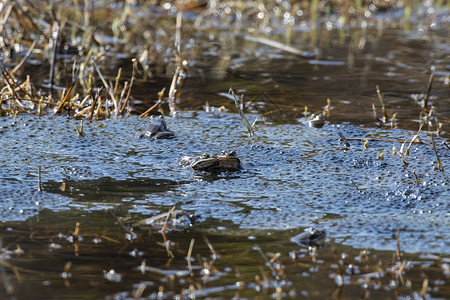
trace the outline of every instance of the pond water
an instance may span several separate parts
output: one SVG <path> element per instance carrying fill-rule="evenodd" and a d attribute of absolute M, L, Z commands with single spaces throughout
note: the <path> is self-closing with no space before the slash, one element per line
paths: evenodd
<path fill-rule="evenodd" d="M 185 30 L 183 58 L 189 75 L 178 101 L 179 111 L 165 118 L 176 138 L 168 140 L 137 139 L 134 134 L 147 128 L 148 119 L 135 116 L 83 122 L 83 136 L 76 134 L 81 121 L 68 116 L 24 114 L 0 118 L 1 167 L 0 172 L 0 275 L 2 283 L 0 298 L 34 299 L 37 293 L 43 298 L 102 298 L 106 299 L 157 298 L 193 298 L 197 297 L 351 299 L 356 297 L 377 299 L 419 297 L 449 298 L 450 256 L 449 124 L 450 112 L 448 10 L 437 11 L 434 26 L 422 27 L 420 18 L 412 31 L 394 25 L 399 18 L 395 10 L 377 15 L 390 26 L 341 30 L 294 26 L 289 33 L 275 29 L 270 38 L 306 52 L 299 56 L 269 45 L 250 32 L 201 23 L 196 31 Z M 149 65 L 154 78 L 138 78 L 133 89 L 133 113 L 140 113 L 153 105 L 158 91 L 169 86 L 176 63 L 171 58 L 162 72 L 159 65 Z M 239 172 L 197 173 L 179 166 L 180 158 L 235 150 L 244 165 Z M 174 207 L 196 215 L 196 223 L 184 228 L 161 229 L 137 225 L 138 221 L 167 211 Z M 254 124 L 255 136 L 249 137 L 232 99 L 227 93 L 231 86 L 237 94 L 245 94 L 247 119 Z M 113 81 L 118 66 L 123 66 L 125 77 L 131 72 L 130 57 L 117 49 L 110 52 L 112 64 L 106 67 L 105 76 Z M 326 230 L 326 238 L 319 245 L 304 245 L 292 239 L 308 227 Z M 431 71 L 434 79 L 427 108 L 434 107 L 427 120 L 421 113 Z M 326 124 L 321 128 L 307 126 L 310 113 L 325 113 Z M 376 88 L 378 84 L 390 119 L 384 123 Z M 187 13 L 184 21 L 191 24 L 199 15 Z M 49 71 L 44 67 L 29 69 L 37 75 Z M 339 134 L 349 139 L 346 147 Z M 421 132 L 416 133 L 421 122 L 425 124 Z M 408 143 L 417 135 L 419 143 Z M 444 168 L 441 172 L 437 154 Z M 373 104 L 379 119 L 374 118 Z"/>

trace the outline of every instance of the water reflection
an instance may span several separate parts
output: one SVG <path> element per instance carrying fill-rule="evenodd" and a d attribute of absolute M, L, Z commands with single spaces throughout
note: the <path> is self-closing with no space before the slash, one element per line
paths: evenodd
<path fill-rule="evenodd" d="M 148 195 L 154 193 L 164 193 L 185 184 L 188 184 L 192 181 L 177 181 L 166 179 L 138 178 L 132 178 L 125 180 L 119 180 L 108 177 L 88 180 L 67 180 L 60 182 L 48 181 L 43 184 L 43 190 L 47 192 L 60 194 L 71 198 L 78 201 L 97 202 L 119 202 L 124 199 L 143 199 Z"/>

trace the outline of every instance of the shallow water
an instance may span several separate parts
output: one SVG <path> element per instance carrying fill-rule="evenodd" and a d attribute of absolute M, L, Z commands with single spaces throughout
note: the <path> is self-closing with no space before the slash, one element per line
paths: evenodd
<path fill-rule="evenodd" d="M 257 122 L 255 138 L 249 138 L 238 115 L 215 111 L 211 112 L 189 112 L 166 118 L 169 128 L 177 134 L 173 140 L 134 139 L 134 132 L 145 129 L 147 120 L 134 117 L 84 123 L 84 137 L 77 136 L 75 124 L 80 122 L 64 116 L 47 117 L 23 116 L 1 119 L 3 156 L 0 174 L 2 203 L 6 209 L 1 211 L 4 263 L 13 265 L 24 278 L 22 283 L 16 281 L 11 273 L 8 278 L 17 287 L 24 286 L 25 290 L 17 294 L 28 298 L 28 289 L 39 289 L 45 295 L 57 295 L 70 287 L 89 286 L 78 294 L 100 297 L 121 291 L 123 296 L 133 294 L 141 283 L 146 286 L 146 293 L 160 289 L 160 285 L 166 286 L 166 296 L 181 292 L 187 278 L 202 278 L 205 274 L 190 276 L 184 260 L 191 237 L 196 240 L 195 254 L 208 257 L 208 248 L 202 240 L 206 236 L 223 257 L 218 259 L 214 276 L 206 281 L 204 295 L 253 295 L 259 285 L 252 277 L 264 264 L 264 259 L 253 247 L 256 243 L 264 252 L 282 251 L 284 259 L 281 264 L 287 273 L 274 278 L 261 295 L 282 292 L 292 296 L 297 292 L 319 298 L 339 287 L 330 280 L 325 291 L 317 293 L 315 280 L 326 280 L 316 276 L 307 247 L 296 245 L 289 240 L 305 227 L 313 226 L 327 231 L 326 248 L 317 250 L 319 258 L 328 262 L 323 266 L 318 265 L 320 274 L 334 274 L 328 265 L 333 259 L 333 249 L 358 259 L 358 249 L 370 248 L 376 257 L 390 255 L 375 250 L 395 250 L 397 230 L 401 228 L 400 249 L 408 253 L 431 252 L 446 256 L 450 254 L 450 233 L 448 174 L 434 169 L 436 162 L 432 147 L 424 144 L 412 145 L 406 166 L 398 154 L 392 154 L 392 147 L 401 148 L 401 142 L 370 142 L 366 151 L 361 141 L 350 141 L 351 147 L 347 150 L 339 141 L 338 131 L 349 137 L 392 139 L 410 139 L 416 133 L 398 129 L 384 130 L 344 124 L 327 124 L 322 128 L 310 128 L 302 118 L 298 124 L 275 125 L 270 122 Z M 169 266 L 165 265 L 167 255 L 164 247 L 154 243 L 164 241 L 157 229 L 134 227 L 134 234 L 129 231 L 138 220 L 166 211 L 173 206 L 199 215 L 198 223 L 186 230 L 171 230 L 166 234 L 175 243 L 171 248 L 176 258 Z M 222 149 L 235 150 L 242 159 L 245 168 L 240 172 L 217 174 L 196 174 L 177 165 L 182 156 L 200 155 L 205 152 L 220 153 Z M 357 277 L 348 275 L 345 291 L 351 297 L 353 288 L 361 289 Z M 81 225 L 81 238 L 75 242 L 70 234 L 78 221 Z M 236 270 L 242 270 L 246 288 L 236 287 Z M 449 153 L 437 140 L 442 162 L 448 161 Z M 71 261 L 71 278 L 63 279 L 64 264 Z M 41 167 L 42 191 L 38 192 L 37 166 Z M 194 273 L 201 271 L 201 261 L 198 256 L 194 261 Z M 412 275 L 418 270 L 411 268 L 411 279 L 420 287 L 420 277 Z M 147 273 L 137 271 L 143 260 L 149 268 Z M 310 266 L 303 271 L 296 266 L 298 261 Z M 393 293 L 392 287 L 382 292 L 380 298 Z M 309 278 L 305 287 L 297 276 Z M 13 252 L 16 243 L 25 254 Z M 429 266 L 444 263 L 433 258 Z M 437 280 L 441 275 L 424 270 Z M 418 175 L 419 183 L 415 185 L 413 171 Z M 429 141 L 424 133 L 421 140 Z M 241 258 L 239 251 L 247 253 Z"/>

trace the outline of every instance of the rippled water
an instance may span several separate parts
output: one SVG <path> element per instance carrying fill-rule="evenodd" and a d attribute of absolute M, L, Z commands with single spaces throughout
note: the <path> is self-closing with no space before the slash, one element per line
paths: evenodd
<path fill-rule="evenodd" d="M 22 299 L 32 298 L 37 294 L 49 298 L 66 296 L 109 299 L 219 296 L 227 298 L 331 298 L 354 299 L 355 295 L 383 299 L 387 297 L 421 297 L 420 291 L 428 284 L 428 295 L 443 299 L 448 298 L 450 239 L 449 141 L 450 95 L 449 78 L 448 15 L 443 8 L 432 12 L 414 11 L 409 26 L 396 9 L 377 14 L 367 27 L 350 22 L 348 27 L 339 28 L 339 20 L 331 16 L 325 28 L 302 24 L 287 28 L 274 25 L 270 34 L 227 25 L 212 18 L 191 29 L 198 15 L 185 13 L 183 39 L 183 59 L 189 75 L 177 103 L 182 110 L 165 120 L 177 137 L 171 140 L 136 139 L 133 134 L 146 128 L 148 119 L 135 117 L 92 121 L 84 120 L 83 136 L 76 135 L 81 121 L 65 116 L 23 114 L 0 118 L 0 221 L 0 276 L 3 286 L 0 297 L 14 295 Z M 169 87 L 175 66 L 169 32 L 174 15 L 158 15 L 171 22 L 150 21 L 158 29 L 157 41 L 147 57 L 141 56 L 143 32 L 130 30 L 132 53 L 123 53 L 124 46 L 111 37 L 107 63 L 99 61 L 107 80 L 113 82 L 119 66 L 124 67 L 123 78 L 130 78 L 132 55 L 139 54 L 142 71 L 133 86 L 133 113 L 140 113 L 152 106 L 162 86 Z M 243 162 L 243 171 L 217 174 L 194 173 L 177 165 L 181 157 L 235 150 Z M 183 230 L 170 228 L 164 235 L 157 229 L 137 226 L 139 220 L 167 211 L 173 207 L 197 214 L 197 223 Z M 327 231 L 327 236 L 320 248 L 313 248 L 291 242 L 291 238 L 311 226 Z M 239 94 L 243 94 L 250 124 L 255 120 L 256 135 L 250 139 L 227 91 L 231 87 Z M 324 128 L 309 128 L 305 115 L 323 112 L 329 112 Z M 428 105 L 434 109 L 428 120 L 421 113 L 431 71 L 435 74 Z M 308 54 L 299 56 L 269 45 L 259 36 L 289 45 Z M 374 108 L 379 120 L 382 116 L 376 85 L 381 89 L 389 118 L 384 124 L 374 118 Z M 38 78 L 47 76 L 47 66 L 24 67 Z M 421 122 L 425 124 L 419 135 L 421 143 L 413 144 L 407 157 L 402 155 L 417 132 Z M 135 11 L 137 25 L 156 11 Z M 441 172 L 431 142 L 431 132 L 435 138 L 437 152 L 445 170 Z M 339 139 L 339 132 L 350 140 L 348 150 Z M 38 192 L 38 171 L 40 167 L 42 190 Z M 73 54 L 63 58 L 71 62 L 80 58 Z M 441 136 L 437 137 L 437 125 L 442 122 Z"/>
<path fill-rule="evenodd" d="M 41 209 L 63 210 L 72 207 L 87 210 L 108 208 L 124 205 L 136 214 L 130 217 L 138 219 L 143 214 L 154 213 L 158 205 L 173 206 L 198 213 L 203 217 L 231 221 L 243 229 L 271 229 L 280 230 L 313 226 L 325 227 L 331 236 L 342 242 L 359 248 L 392 249 L 396 242 L 391 238 L 399 228 L 405 232 L 402 241 L 409 252 L 433 251 L 439 253 L 449 253 L 449 197 L 447 172 L 439 172 L 432 146 L 421 144 L 413 145 L 405 164 L 400 155 L 391 153 L 394 146 L 399 151 L 403 143 L 370 141 L 367 150 L 361 141 L 352 141 L 349 151 L 339 140 L 338 131 L 348 137 L 411 140 L 415 133 L 397 129 L 391 130 L 370 129 L 348 125 L 327 124 L 322 128 L 310 128 L 304 121 L 294 125 L 278 125 L 258 123 L 255 138 L 249 139 L 238 115 L 218 112 L 181 113 L 167 120 L 170 129 L 178 136 L 172 140 L 151 140 L 134 138 L 133 133 L 146 127 L 146 120 L 133 117 L 121 120 L 112 120 L 84 123 L 84 137 L 76 136 L 75 121 L 66 117 L 40 117 L 26 116 L 2 120 L 2 144 L 10 150 L 5 152 L 1 173 L 4 202 L 8 208 L 1 213 L 3 221 L 24 220 L 39 213 Z M 223 149 L 236 151 L 242 159 L 245 169 L 241 172 L 214 175 L 196 174 L 177 165 L 180 157 L 200 155 L 204 153 L 220 153 Z M 437 139 L 440 158 L 444 163 L 448 161 L 449 151 Z M 37 192 L 37 173 L 40 165 L 44 192 Z M 424 133 L 420 139 L 429 142 L 429 137 Z M 414 174 L 419 178 L 416 185 Z"/>

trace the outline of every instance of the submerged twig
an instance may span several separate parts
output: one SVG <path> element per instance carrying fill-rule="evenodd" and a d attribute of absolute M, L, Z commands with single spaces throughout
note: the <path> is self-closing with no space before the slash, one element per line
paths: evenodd
<path fill-rule="evenodd" d="M 250 36 L 251 35 L 244 35 L 244 39 L 250 41 L 259 43 L 278 49 L 303 57 L 310 57 L 309 53 L 307 53 L 295 48 L 276 41 L 270 40 L 266 38 Z"/>
<path fill-rule="evenodd" d="M 241 107 L 240 102 L 234 92 L 232 88 L 230 88 L 229 91 L 233 97 L 233 99 L 238 110 L 241 118 L 246 128 L 249 133 L 250 138 L 252 138 L 254 136 L 254 132 L 252 127 L 247 120 L 243 111 Z M 243 98 L 243 94 L 241 97 L 241 102 Z"/>
<path fill-rule="evenodd" d="M 192 275 L 192 269 L 191 260 L 192 252 L 195 240 L 195 239 L 192 238 L 190 242 L 189 250 L 188 251 L 187 258 L 188 268 L 191 275 Z"/>

